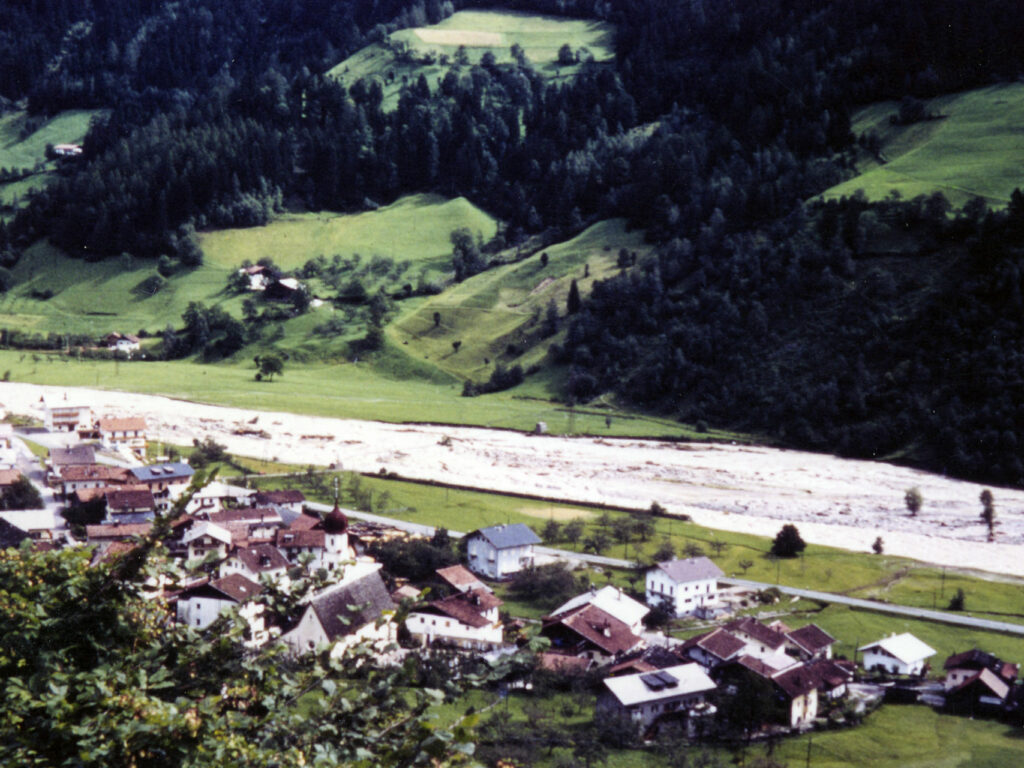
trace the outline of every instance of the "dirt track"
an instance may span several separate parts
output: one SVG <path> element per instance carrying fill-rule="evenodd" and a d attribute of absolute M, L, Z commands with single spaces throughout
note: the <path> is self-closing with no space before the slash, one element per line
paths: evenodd
<path fill-rule="evenodd" d="M 340 464 L 346 469 L 375 472 L 385 468 L 405 476 L 494 490 L 641 508 L 656 500 L 672 512 L 687 513 L 698 523 L 720 529 L 773 535 L 784 521 L 797 523 L 805 540 L 868 552 L 876 536 L 883 536 L 886 553 L 907 556 L 934 563 L 1024 576 L 1024 491 L 994 488 L 998 522 L 996 543 L 987 543 L 978 498 L 983 486 L 880 463 L 839 459 L 832 456 L 745 446 L 672 444 L 660 441 L 543 437 L 480 428 L 403 425 L 304 416 L 201 405 L 152 396 L 94 390 L 2 383 L 0 400 L 12 413 L 38 413 L 40 397 L 92 405 L 97 414 L 146 416 L 154 439 L 189 445 L 194 438 L 212 437 L 240 455 L 304 464 Z M 904 491 L 919 486 L 925 502 L 919 517 L 910 518 L 903 504 Z M 269 438 L 245 435 L 262 430 Z"/>

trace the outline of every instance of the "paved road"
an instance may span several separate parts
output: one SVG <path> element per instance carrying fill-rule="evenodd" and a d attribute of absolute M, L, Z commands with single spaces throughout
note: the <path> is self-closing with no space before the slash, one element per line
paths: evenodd
<path fill-rule="evenodd" d="M 835 604 L 841 604 L 866 610 L 955 625 L 1024 636 L 1024 625 L 986 619 L 960 614 L 886 603 L 823 592 L 767 583 L 731 578 L 721 578 L 721 583 L 761 590 L 775 587 L 782 593 Z M 536 547 L 537 553 L 586 562 L 594 565 L 624 568 L 636 567 L 632 561 L 546 547 Z M 397 527 L 414 534 L 429 536 L 435 531 L 433 527 L 358 511 L 345 509 L 346 514 L 351 517 Z M 307 503 L 306 507 L 324 512 L 331 511 L 329 505 Z M 451 538 L 462 538 L 465 532 L 449 531 Z"/>

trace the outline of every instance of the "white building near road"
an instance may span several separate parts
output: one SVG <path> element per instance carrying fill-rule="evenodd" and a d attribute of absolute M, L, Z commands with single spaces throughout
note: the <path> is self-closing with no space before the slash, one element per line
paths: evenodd
<path fill-rule="evenodd" d="M 493 579 L 500 579 L 518 572 L 534 563 L 534 546 L 542 541 L 526 524 L 518 523 L 493 526 L 476 530 L 466 535 L 468 563 L 469 568 L 475 572 Z"/>
<path fill-rule="evenodd" d="M 936 651 L 910 633 L 903 633 L 898 635 L 894 634 L 886 638 L 858 648 L 858 651 L 863 653 L 862 664 L 865 670 L 881 670 L 891 674 L 918 675 L 923 672 L 927 661 Z"/>
<path fill-rule="evenodd" d="M 716 689 L 716 685 L 699 664 L 689 663 L 670 667 L 656 671 L 606 678 L 603 683 L 607 690 L 599 696 L 596 709 L 630 717 L 640 729 L 646 729 L 658 719 L 667 716 L 692 716 L 702 709 L 706 713 L 713 712 L 713 708 L 706 704 L 707 695 Z"/>
<path fill-rule="evenodd" d="M 675 617 L 698 613 L 708 608 L 712 608 L 719 605 L 717 581 L 724 573 L 707 557 L 679 559 L 658 563 L 646 572 L 646 602 L 651 606 L 667 604 Z"/>
<path fill-rule="evenodd" d="M 628 626 L 631 632 L 636 635 L 641 635 L 643 631 L 643 619 L 651 609 L 623 593 L 621 589 L 612 585 L 608 585 L 598 590 L 592 589 L 571 599 L 549 613 L 553 618 L 567 613 L 588 603 L 596 606 Z"/>

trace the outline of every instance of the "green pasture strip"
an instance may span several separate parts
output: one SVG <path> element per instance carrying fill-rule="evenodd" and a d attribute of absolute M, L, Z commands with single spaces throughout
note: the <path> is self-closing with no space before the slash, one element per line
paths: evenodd
<path fill-rule="evenodd" d="M 994 207 L 1005 206 L 1014 188 L 1024 185 L 1024 134 L 1019 130 L 1024 118 L 1024 83 L 1010 83 L 939 97 L 926 102 L 926 111 L 943 117 L 906 126 L 892 126 L 888 118 L 899 110 L 897 102 L 886 102 L 866 107 L 854 116 L 853 130 L 857 135 L 873 132 L 880 138 L 885 165 L 866 157 L 861 164 L 863 173 L 826 191 L 822 197 L 833 198 L 852 195 L 862 189 L 869 200 L 881 200 L 896 190 L 905 199 L 940 191 L 957 207 L 977 195 Z"/>

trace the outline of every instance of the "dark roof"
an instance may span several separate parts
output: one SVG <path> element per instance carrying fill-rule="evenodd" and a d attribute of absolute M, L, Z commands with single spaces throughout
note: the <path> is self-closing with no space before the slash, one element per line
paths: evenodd
<path fill-rule="evenodd" d="M 477 628 L 493 623 L 483 616 L 484 612 L 502 605 L 503 601 L 486 591 L 477 589 L 462 593 L 457 593 L 441 600 L 431 601 L 426 606 L 451 617 L 468 626 Z"/>
<path fill-rule="evenodd" d="M 854 666 L 851 661 L 846 663 L 850 666 L 844 666 L 842 662 L 826 659 L 821 659 L 807 664 L 806 668 L 817 678 L 819 690 L 829 691 L 853 680 L 854 676 Z"/>
<path fill-rule="evenodd" d="M 326 532 L 333 534 L 338 534 L 346 532 L 348 527 L 348 518 L 341 510 L 336 503 L 331 512 L 327 514 L 319 526 Z"/>
<path fill-rule="evenodd" d="M 952 655 L 945 660 L 943 668 L 947 670 L 956 668 L 969 669 L 981 669 L 986 668 L 995 670 L 997 666 L 1001 666 L 1001 662 L 993 655 L 976 648 L 961 653 Z"/>
<path fill-rule="evenodd" d="M 380 618 L 382 612 L 396 609 L 377 570 L 367 575 L 343 585 L 312 600 L 310 604 L 330 641 L 353 633 L 362 627 Z"/>
<path fill-rule="evenodd" d="M 691 661 L 687 658 L 677 655 L 672 651 L 657 645 L 653 645 L 631 654 L 609 669 L 609 675 L 614 675 L 624 672 L 647 672 L 679 665 Z"/>
<path fill-rule="evenodd" d="M 321 548 L 325 547 L 325 532 L 321 530 L 306 530 L 290 528 L 291 529 L 278 529 L 275 533 L 275 545 L 284 548 L 302 547 Z"/>
<path fill-rule="evenodd" d="M 785 635 L 801 648 L 812 654 L 824 649 L 835 643 L 835 639 L 821 628 L 814 624 L 809 624 L 801 628 L 789 632 Z"/>
<path fill-rule="evenodd" d="M 736 659 L 733 663 L 737 664 L 766 679 L 771 679 L 779 670 L 765 663 L 761 660 L 751 655 L 742 655 Z"/>
<path fill-rule="evenodd" d="M 702 556 L 688 559 L 677 559 L 656 564 L 656 567 L 662 570 L 676 583 L 682 583 L 710 579 L 717 579 L 725 574 L 707 557 Z"/>
<path fill-rule="evenodd" d="M 305 496 L 301 491 L 295 490 L 286 489 L 282 490 L 260 491 L 254 495 L 255 504 L 260 505 L 284 504 L 301 503 L 305 501 Z"/>
<path fill-rule="evenodd" d="M 79 444 L 67 448 L 55 447 L 50 449 L 50 460 L 54 467 L 72 465 L 89 465 L 95 463 L 95 450 L 93 446 L 89 444 Z"/>
<path fill-rule="evenodd" d="M 209 583 L 211 588 L 238 602 L 242 602 L 262 592 L 263 587 L 242 575 L 235 573 Z"/>
<path fill-rule="evenodd" d="M 111 490 L 106 493 L 107 506 L 110 511 L 126 509 L 134 510 L 141 509 L 155 510 L 156 504 L 152 492 L 148 490 Z"/>
<path fill-rule="evenodd" d="M 802 664 L 777 674 L 773 679 L 777 686 L 791 698 L 795 698 L 808 693 L 818 687 L 820 680 L 813 670 Z"/>
<path fill-rule="evenodd" d="M 237 558 L 252 572 L 257 573 L 288 568 L 290 564 L 277 548 L 269 544 L 260 544 L 252 546 L 238 547 L 229 555 Z"/>
<path fill-rule="evenodd" d="M 743 649 L 747 644 L 720 627 L 707 633 L 693 637 L 684 642 L 683 649 L 685 650 L 695 646 L 722 660 L 727 660 Z"/>
<path fill-rule="evenodd" d="M 1005 700 L 1010 691 L 1010 686 L 1006 681 L 1002 680 L 993 672 L 986 668 L 962 682 L 961 684 L 947 693 L 947 697 L 958 698 L 966 691 L 974 687 L 979 687 L 987 689 L 987 693 L 993 694 L 1001 700 Z M 981 695 L 986 695 L 986 691 L 982 691 Z"/>
<path fill-rule="evenodd" d="M 20 546 L 21 542 L 29 537 L 28 533 L 0 517 L 0 548 L 4 549 L 9 548 L 16 548 Z"/>
<path fill-rule="evenodd" d="M 642 639 L 632 633 L 627 625 L 591 603 L 587 603 L 575 610 L 561 615 L 554 619 L 549 618 L 545 620 L 544 629 L 559 625 L 563 626 L 608 654 L 613 655 L 630 651 L 635 648 Z"/>
<path fill-rule="evenodd" d="M 171 480 L 180 480 L 186 478 L 191 478 L 194 474 L 194 470 L 187 464 L 180 462 L 133 467 L 131 471 L 136 478 L 143 482 L 157 482 Z"/>
<path fill-rule="evenodd" d="M 785 643 L 785 636 L 771 629 L 752 617 L 746 616 L 728 623 L 723 626 L 728 631 L 736 633 L 743 633 L 753 638 L 758 642 L 776 649 L 782 647 Z"/>
<path fill-rule="evenodd" d="M 482 528 L 469 534 L 469 536 L 479 535 L 499 550 L 541 543 L 541 539 L 526 525 L 522 523 L 506 524 Z"/>
<path fill-rule="evenodd" d="M 319 515 L 304 512 L 300 514 L 289 524 L 289 528 L 294 531 L 303 530 L 309 530 L 320 526 L 322 520 Z"/>

